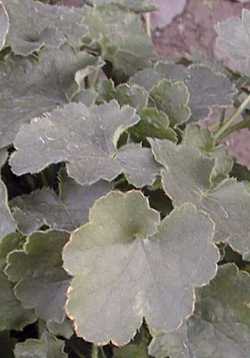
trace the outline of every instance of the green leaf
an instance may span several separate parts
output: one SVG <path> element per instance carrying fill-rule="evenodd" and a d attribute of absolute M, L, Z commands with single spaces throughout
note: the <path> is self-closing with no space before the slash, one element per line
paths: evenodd
<path fill-rule="evenodd" d="M 68 239 L 68 234 L 58 231 L 46 231 L 44 232 L 37 232 L 28 237 L 24 245 L 22 250 L 16 250 L 11 252 L 8 256 L 8 260 L 5 272 L 11 282 L 15 283 L 15 294 L 25 308 L 34 308 L 39 318 L 46 320 L 54 320 L 58 322 L 62 321 L 65 317 L 64 306 L 66 299 L 66 294 L 69 284 L 69 277 L 62 267 L 62 262 L 61 255 L 62 249 Z"/>
<path fill-rule="evenodd" d="M 153 46 L 151 41 L 144 30 L 140 17 L 131 12 L 124 11 L 118 7 L 111 4 L 91 8 L 86 11 L 85 23 L 88 27 L 90 43 L 95 48 L 99 46 L 103 58 L 112 63 L 115 69 L 127 75 L 131 75 L 137 71 L 150 63 L 154 56 Z"/>
<path fill-rule="evenodd" d="M 244 8 L 242 11 L 241 17 L 236 17 L 230 18 L 218 24 L 215 29 L 216 29 L 217 35 L 215 47 L 215 53 L 219 59 L 224 60 L 226 66 L 227 66 L 234 71 L 241 73 L 243 75 L 250 76 L 250 69 L 248 48 L 250 43 L 250 36 L 249 32 L 250 20 L 250 11 Z"/>
<path fill-rule="evenodd" d="M 188 89 L 184 82 L 174 82 L 163 79 L 154 86 L 150 92 L 150 101 L 152 106 L 154 105 L 157 109 L 167 114 L 172 125 L 175 126 L 182 124 L 188 121 L 191 115 L 191 111 L 189 107 L 189 101 L 190 97 Z"/>
<path fill-rule="evenodd" d="M 114 82 L 110 79 L 108 80 L 104 80 L 100 82 L 98 90 L 99 94 L 99 101 L 110 101 L 115 98 L 120 105 L 120 106 L 129 105 L 134 108 L 138 111 L 147 106 L 149 94 L 143 87 L 137 85 L 121 84 L 115 87 Z"/>
<path fill-rule="evenodd" d="M 69 95 L 72 91 L 72 87 L 76 86 L 74 76 L 78 70 L 96 62 L 94 57 L 84 52 L 76 53 L 69 47 L 64 47 L 60 49 L 51 51 L 43 51 L 40 55 L 38 64 L 30 58 L 24 59 L 17 56 L 9 56 L 5 62 L 0 62 L 0 88 L 1 94 L 0 133 L 0 148 L 10 145 L 13 141 L 21 125 L 28 122 L 35 117 L 40 116 L 42 113 L 50 111 L 58 106 L 66 103 L 70 100 Z"/>
<path fill-rule="evenodd" d="M 169 127 L 170 122 L 167 114 L 152 107 L 147 107 L 142 109 L 139 113 L 141 119 L 140 122 L 130 129 L 131 134 L 136 134 L 139 138 L 144 139 L 148 137 L 163 139 L 168 139 L 177 142 L 177 135 L 175 131 Z"/>
<path fill-rule="evenodd" d="M 41 339 L 28 339 L 21 343 L 17 343 L 14 350 L 15 358 L 31 358 L 29 357 L 36 358 L 67 358 L 68 356 L 64 351 L 64 346 L 65 344 L 63 340 L 60 340 L 48 333 L 44 333 Z"/>
<path fill-rule="evenodd" d="M 192 205 L 188 204 L 174 211 L 160 223 L 159 213 L 150 208 L 147 200 L 141 192 L 131 191 L 124 194 L 120 192 L 112 192 L 105 197 L 98 200 L 90 211 L 89 223 L 81 227 L 72 234 L 70 242 L 66 245 L 63 255 L 65 269 L 74 276 L 68 295 L 68 300 L 66 306 L 67 312 L 74 321 L 75 329 L 78 335 L 98 344 L 108 343 L 110 340 L 118 345 L 123 345 L 129 342 L 141 325 L 144 316 L 151 331 L 176 329 L 181 321 L 193 311 L 193 288 L 207 283 L 216 273 L 216 263 L 218 259 L 218 252 L 212 241 L 214 230 L 214 226 L 207 216 L 195 209 Z"/>
<path fill-rule="evenodd" d="M 47 327 L 50 333 L 57 336 L 63 337 L 69 340 L 74 333 L 72 323 L 69 319 L 65 318 L 63 322 L 58 322 L 49 320 L 48 322 L 47 320 Z"/>
<path fill-rule="evenodd" d="M 114 348 L 114 358 L 132 358 L 130 357 L 139 358 L 149 358 L 149 356 L 147 352 L 147 347 L 144 342 L 140 342 L 142 343 L 136 344 L 130 343 L 124 347 L 117 349 L 119 348 Z"/>
<path fill-rule="evenodd" d="M 199 358 L 248 358 L 250 349 L 250 309 L 249 305 L 250 297 L 250 276 L 245 272 L 240 272 L 234 264 L 226 264 L 219 268 L 216 278 L 212 280 L 208 286 L 196 290 L 196 302 L 194 315 L 183 324 L 177 331 L 155 337 L 152 341 L 149 347 L 149 354 L 156 358 L 164 358 L 168 356 L 172 358 L 188 358 L 192 357 Z"/>
<path fill-rule="evenodd" d="M 10 26 L 7 41 L 7 45 L 11 46 L 13 52 L 18 55 L 27 56 L 40 49 L 44 46 L 48 48 L 57 49 L 66 43 L 76 48 L 77 46 L 79 48 L 82 42 L 82 38 L 87 34 L 87 28 L 83 21 L 84 9 L 77 9 L 60 6 L 52 6 L 31 0 L 2 0 L 6 7 L 10 21 Z"/>
<path fill-rule="evenodd" d="M 14 217 L 17 223 L 19 230 L 24 234 L 29 235 L 40 228 L 44 225 L 54 229 L 62 230 L 71 232 L 83 223 L 88 221 L 88 217 L 89 209 L 97 199 L 111 190 L 111 186 L 107 182 L 101 181 L 90 186 L 81 186 L 71 179 L 67 177 L 60 181 L 60 191 L 59 196 L 51 189 L 47 188 L 43 188 L 26 195 L 20 196 L 13 199 L 10 203 Z"/>
<path fill-rule="evenodd" d="M 153 11 L 157 8 L 152 0 L 92 0 L 92 3 L 96 5 L 101 5 L 114 4 L 123 9 L 136 12 L 136 13 L 140 13 Z"/>
<path fill-rule="evenodd" d="M 6 259 L 9 253 L 13 251 L 22 247 L 23 243 L 23 239 L 20 235 L 16 234 L 12 234 L 5 237 L 0 243 L 0 314 L 1 318 L 0 323 L 0 331 L 15 329 L 16 330 L 21 330 L 27 325 L 34 322 L 37 319 L 32 310 L 25 310 L 18 299 L 16 297 L 13 290 L 13 285 L 8 279 L 3 270 L 6 264 Z"/>
<path fill-rule="evenodd" d="M 6 9 L 4 5 L 1 0 L 0 5 L 0 51 L 5 45 L 6 39 L 9 29 L 9 17 Z"/>
<path fill-rule="evenodd" d="M 223 180 L 212 187 L 211 182 L 211 173 L 213 176 L 214 161 L 211 159 L 202 155 L 200 151 L 193 147 L 186 144 L 178 145 L 166 140 L 162 141 L 156 140 L 151 140 L 151 143 L 154 155 L 157 161 L 164 166 L 162 173 L 162 183 L 165 191 L 173 201 L 175 207 L 187 202 L 192 203 L 209 214 L 216 224 L 216 229 L 215 242 L 221 241 L 230 243 L 234 249 L 245 255 L 250 249 L 250 223 L 248 215 L 250 208 L 250 193 L 248 193 L 244 184 L 232 178 Z"/>
<path fill-rule="evenodd" d="M 129 174 L 135 167 L 141 163 L 145 164 L 145 159 L 149 164 L 149 168 L 145 168 L 151 173 L 149 178 L 141 178 L 146 183 L 151 183 L 157 167 L 153 160 L 152 155 L 148 151 L 142 150 L 136 154 L 136 161 L 131 163 L 131 151 L 128 147 L 121 150 L 121 154 L 118 153 L 116 146 L 121 133 L 125 130 L 139 121 L 139 117 L 135 114 L 135 110 L 128 106 L 120 108 L 116 100 L 105 104 L 88 108 L 82 104 L 69 104 L 61 109 L 57 109 L 43 117 L 34 119 L 31 123 L 23 126 L 20 130 L 15 140 L 15 146 L 17 150 L 12 156 L 10 162 L 13 170 L 16 174 L 20 175 L 27 172 L 34 173 L 39 172 L 50 164 L 59 162 L 66 161 L 67 170 L 68 174 L 81 184 L 91 184 L 101 179 L 112 180 L 124 171 Z M 143 173 L 138 173 L 141 177 Z M 138 181 L 134 182 L 137 186 Z M 32 146 L 32 152 L 29 150 Z M 143 152 L 146 154 L 139 154 Z"/>
<path fill-rule="evenodd" d="M 184 81 L 190 94 L 190 100 L 189 104 L 192 114 L 191 121 L 197 121 L 207 117 L 211 108 L 214 107 L 226 107 L 232 103 L 236 91 L 235 87 L 227 77 L 223 74 L 215 71 L 203 65 L 192 65 L 188 67 L 176 64 L 164 62 L 159 62 L 152 68 L 143 70 L 134 75 L 130 80 L 131 83 L 135 83 L 145 88 L 149 91 L 160 81 L 164 79 L 171 81 Z"/>

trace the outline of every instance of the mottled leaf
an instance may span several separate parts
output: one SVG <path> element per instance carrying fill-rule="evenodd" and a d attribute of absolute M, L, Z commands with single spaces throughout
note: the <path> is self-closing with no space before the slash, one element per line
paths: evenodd
<path fill-rule="evenodd" d="M 110 181 L 123 172 L 122 164 L 117 156 L 117 142 L 122 132 L 139 121 L 139 117 L 135 114 L 135 110 L 128 106 L 120 108 L 116 100 L 105 104 L 88 108 L 82 104 L 69 104 L 63 108 L 55 110 L 51 113 L 40 118 L 36 118 L 29 124 L 22 127 L 15 140 L 15 146 L 17 150 L 13 155 L 10 161 L 13 170 L 16 174 L 20 175 L 27 172 L 34 173 L 40 171 L 50 164 L 59 162 L 66 161 L 68 174 L 81 184 L 92 184 L 100 179 L 104 179 Z M 29 150 L 32 146 L 32 152 Z"/>
<path fill-rule="evenodd" d="M 174 82 L 163 79 L 154 86 L 150 92 L 150 99 L 151 105 L 153 105 L 159 110 L 167 114 L 172 125 L 176 126 L 188 121 L 191 115 L 191 111 L 189 107 L 189 101 L 190 97 L 188 89 L 184 82 Z"/>
<path fill-rule="evenodd" d="M 0 51 L 4 47 L 6 39 L 9 29 L 9 17 L 6 9 L 1 0 L 0 2 Z"/>
<path fill-rule="evenodd" d="M 39 63 L 29 58 L 23 59 L 17 56 L 11 56 L 4 62 L 0 62 L 0 102 L 1 106 L 0 117 L 0 148 L 4 147 L 12 143 L 22 123 L 28 122 L 33 118 L 40 115 L 45 112 L 50 111 L 58 106 L 68 102 L 70 100 L 69 95 L 76 84 L 74 78 L 76 71 L 96 61 L 92 56 L 82 52 L 76 54 L 70 47 L 64 47 L 59 50 L 45 51 L 40 54 Z"/>
<path fill-rule="evenodd" d="M 192 357 L 199 358 L 248 358 L 250 350 L 250 309 L 249 305 L 250 297 L 250 276 L 245 272 L 241 272 L 232 264 L 228 264 L 220 267 L 216 277 L 208 286 L 196 290 L 196 302 L 194 315 L 183 324 L 177 331 L 159 336 L 153 339 L 149 348 L 149 353 L 156 358 L 164 358 L 168 356 L 172 358 L 188 358 Z"/>
<path fill-rule="evenodd" d="M 68 356 L 64 351 L 64 346 L 65 344 L 63 340 L 58 339 L 52 335 L 46 332 L 42 335 L 41 339 L 27 339 L 25 342 L 17 343 L 14 350 L 15 358 L 31 358 L 29 357 L 36 358 L 67 358 Z"/>
<path fill-rule="evenodd" d="M 29 235 L 40 228 L 45 224 L 51 228 L 68 231 L 72 231 L 82 224 L 88 221 L 88 217 L 89 209 L 97 199 L 111 190 L 111 186 L 107 182 L 101 181 L 89 186 L 82 186 L 78 184 L 73 180 L 69 178 L 65 178 L 60 183 L 60 191 L 59 196 L 51 189 L 45 187 L 35 191 L 30 194 L 25 195 L 14 198 L 10 203 L 12 208 L 13 215 L 18 225 L 19 230 L 25 234 Z"/>
<path fill-rule="evenodd" d="M 44 232 L 37 232 L 28 237 L 24 245 L 22 250 L 16 250 L 11 252 L 8 256 L 8 260 L 5 272 L 8 276 L 9 280 L 15 283 L 15 294 L 25 308 L 34 308 L 39 318 L 46 320 L 54 320 L 59 322 L 63 320 L 65 315 L 64 310 L 64 305 L 66 298 L 66 292 L 69 285 L 69 277 L 62 267 L 61 251 L 69 236 L 65 233 L 57 231 L 46 231 Z"/>
<path fill-rule="evenodd" d="M 92 0 L 92 3 L 96 5 L 101 5 L 114 4 L 123 9 L 129 10 L 138 13 L 149 12 L 155 10 L 156 6 L 155 6 L 153 1 L 151 0 Z"/>
<path fill-rule="evenodd" d="M 215 51 L 216 54 L 219 59 L 224 60 L 225 64 L 234 71 L 241 73 L 243 75 L 250 76 L 250 57 L 248 52 L 248 48 L 250 43 L 250 34 L 249 30 L 250 24 L 250 11 L 243 8 L 241 17 L 236 17 L 230 18 L 220 23 L 216 26 L 216 30 L 218 37 L 216 38 Z"/>
<path fill-rule="evenodd" d="M 22 306 L 20 302 L 16 297 L 13 290 L 13 285 L 8 279 L 3 270 L 6 264 L 6 259 L 8 254 L 12 251 L 18 249 L 22 247 L 23 241 L 21 236 L 17 234 L 12 234 L 7 236 L 1 241 L 0 246 L 0 318 L 1 316 L 0 325 L 0 331 L 8 330 L 13 329 L 17 330 L 21 330 L 27 325 L 34 322 L 37 319 L 32 310 L 25 310 Z"/>
<path fill-rule="evenodd" d="M 192 65 L 188 67 L 176 64 L 164 62 L 158 62 L 153 69 L 145 69 L 137 73 L 130 79 L 131 83 L 135 83 L 145 88 L 149 91 L 161 80 L 165 79 L 173 81 L 184 81 L 190 93 L 190 100 L 189 104 L 192 114 L 191 120 L 196 121 L 205 118 L 209 113 L 210 107 L 225 107 L 231 104 L 234 96 L 236 92 L 235 87 L 231 82 L 224 74 L 215 72 L 211 69 L 203 65 Z"/>
<path fill-rule="evenodd" d="M 81 227 L 72 234 L 71 239 L 64 249 L 64 267 L 74 276 L 71 287 L 68 293 L 67 312 L 74 321 L 76 331 L 78 335 L 90 341 L 101 344 L 113 341 L 119 346 L 129 342 L 140 326 L 144 316 L 151 331 L 176 329 L 185 317 L 192 313 L 194 296 L 193 287 L 205 284 L 215 275 L 218 256 L 217 250 L 212 243 L 214 226 L 207 216 L 195 209 L 192 205 L 188 204 L 174 211 L 159 224 L 159 213 L 149 208 L 146 198 L 139 192 L 133 191 L 124 194 L 120 192 L 112 192 L 105 197 L 98 200 L 90 211 L 89 223 Z"/>
<path fill-rule="evenodd" d="M 131 12 L 124 11 L 118 7 L 111 4 L 107 5 L 94 7 L 89 9 L 85 17 L 85 22 L 89 30 L 89 37 L 91 40 L 91 45 L 94 42 L 100 47 L 101 53 L 104 59 L 112 63 L 115 69 L 120 71 L 129 76 L 150 63 L 154 56 L 153 47 L 152 43 L 143 28 L 142 22 L 139 16 Z"/>
<path fill-rule="evenodd" d="M 69 8 L 61 6 L 53 6 L 30 0 L 2 0 L 6 7 L 10 21 L 10 26 L 7 40 L 7 44 L 11 47 L 13 52 L 18 55 L 26 56 L 31 54 L 35 51 L 39 50 L 44 46 L 56 49 L 66 43 L 70 44 L 73 47 L 80 47 L 82 38 L 87 34 L 87 28 L 83 21 L 84 9 L 79 9 Z"/>
<path fill-rule="evenodd" d="M 177 135 L 175 131 L 169 126 L 170 124 L 169 118 L 166 113 L 160 111 L 153 107 L 147 107 L 142 109 L 139 113 L 141 119 L 140 122 L 130 129 L 130 132 L 135 135 L 141 139 L 146 139 L 144 138 L 148 137 L 163 139 L 168 139 L 177 142 Z"/>
<path fill-rule="evenodd" d="M 215 240 L 229 242 L 235 249 L 245 255 L 250 250 L 250 223 L 249 219 L 250 203 L 250 195 L 247 191 L 244 183 L 240 182 L 232 178 L 223 180 L 219 184 L 212 186 L 210 180 L 210 176 L 214 167 L 214 161 L 202 155 L 200 151 L 193 147 L 186 144 L 178 145 L 166 140 L 151 140 L 152 147 L 156 160 L 160 162 L 164 167 L 162 171 L 162 181 L 164 189 L 168 195 L 172 198 L 175 206 L 179 206 L 186 202 L 191 202 L 209 214 L 216 224 L 216 231 Z"/>

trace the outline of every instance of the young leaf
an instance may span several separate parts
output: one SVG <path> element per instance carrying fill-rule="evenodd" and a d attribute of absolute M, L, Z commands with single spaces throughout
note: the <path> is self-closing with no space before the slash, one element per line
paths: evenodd
<path fill-rule="evenodd" d="M 68 295 L 67 312 L 74 321 L 76 331 L 78 335 L 98 344 L 108 343 L 110 340 L 118 345 L 127 344 L 140 326 L 144 316 L 151 331 L 160 330 L 165 331 L 175 329 L 185 317 L 192 313 L 194 296 L 193 288 L 207 283 L 216 273 L 216 263 L 218 259 L 218 252 L 212 241 L 214 230 L 214 226 L 207 216 L 196 210 L 194 206 L 188 204 L 174 211 L 159 224 L 159 214 L 149 207 L 147 200 L 140 192 L 130 191 L 125 194 L 118 192 L 113 192 L 98 200 L 90 211 L 89 223 L 81 227 L 72 234 L 70 242 L 65 246 L 63 257 L 65 269 L 74 276 Z"/>
<path fill-rule="evenodd" d="M 80 224 L 87 222 L 88 218 L 89 209 L 94 203 L 96 199 L 107 193 L 111 190 L 111 186 L 107 182 L 101 181 L 89 186 L 81 186 L 73 180 L 69 178 L 65 178 L 60 183 L 60 190 L 59 197 L 52 189 L 44 188 L 35 191 L 30 194 L 17 197 L 12 200 L 10 204 L 12 208 L 13 215 L 17 223 L 19 230 L 24 234 L 29 235 L 43 226 L 46 225 L 51 228 L 70 232 L 80 226 Z"/>
<path fill-rule="evenodd" d="M 96 61 L 94 57 L 84 52 L 76 53 L 69 47 L 64 47 L 60 49 L 51 51 L 44 51 L 40 54 L 39 63 L 29 58 L 23 59 L 17 56 L 11 56 L 5 61 L 0 63 L 0 81 L 1 101 L 0 124 L 0 148 L 10 145 L 13 141 L 19 129 L 22 124 L 28 122 L 33 118 L 53 109 L 62 104 L 68 103 L 69 100 L 68 95 L 75 84 L 74 78 L 76 71 Z"/>
<path fill-rule="evenodd" d="M 166 113 L 168 115 L 170 122 L 174 127 L 188 121 L 191 115 L 191 111 L 189 107 L 189 101 L 190 97 L 188 89 L 184 82 L 174 82 L 163 79 L 154 86 L 150 92 L 150 101 L 151 105 L 156 107 L 159 110 Z"/>
<path fill-rule="evenodd" d="M 6 41 L 6 39 L 9 29 L 9 17 L 6 9 L 1 0 L 0 3 L 0 49 L 1 51 L 4 46 Z"/>
<path fill-rule="evenodd" d="M 62 249 L 68 239 L 68 234 L 58 231 L 46 231 L 44 232 L 37 232 L 28 237 L 24 245 L 22 250 L 16 250 L 11 252 L 8 256 L 8 260 L 5 272 L 11 282 L 16 283 L 15 288 L 15 293 L 17 297 L 22 303 L 25 308 L 34 308 L 39 318 L 46 320 L 52 320 L 60 322 L 65 318 L 64 307 L 66 299 L 66 292 L 69 286 L 70 278 L 62 267 L 62 262 L 61 255 Z"/>
<path fill-rule="evenodd" d="M 196 302 L 194 315 L 183 324 L 177 331 L 155 337 L 152 341 L 149 347 L 149 354 L 156 358 L 164 358 L 168 356 L 172 358 L 188 358 L 192 357 L 199 358 L 248 358 L 250 350 L 250 308 L 248 304 L 250 297 L 250 277 L 248 273 L 239 271 L 235 265 L 231 264 L 227 264 L 220 267 L 216 276 L 208 286 L 196 290 Z"/>
<path fill-rule="evenodd" d="M 247 254 L 250 249 L 250 222 L 248 216 L 250 208 L 250 195 L 247 191 L 245 185 L 233 178 L 227 179 L 212 187 L 210 181 L 210 176 L 214 167 L 214 161 L 203 156 L 200 151 L 193 147 L 186 144 L 178 145 L 166 140 L 162 141 L 156 140 L 151 140 L 152 147 L 155 158 L 164 166 L 162 173 L 162 181 L 165 192 L 172 198 L 175 206 L 179 206 L 186 202 L 192 203 L 209 214 L 216 224 L 216 230 L 215 241 L 229 242 L 236 250 L 243 254 Z"/>
<path fill-rule="evenodd" d="M 147 107 L 142 109 L 139 113 L 141 119 L 140 122 L 130 129 L 131 133 L 136 134 L 139 138 L 144 139 L 148 137 L 163 139 L 168 139 L 177 142 L 177 135 L 175 131 L 169 126 L 170 124 L 169 118 L 167 114 L 153 107 Z"/>
<path fill-rule="evenodd" d="M 243 75 L 250 76 L 250 57 L 248 51 L 250 40 L 249 25 L 250 27 L 250 11 L 246 9 L 242 10 L 241 18 L 237 17 L 230 18 L 220 23 L 216 27 L 216 31 L 218 36 L 216 40 L 215 51 L 217 57 L 223 60 L 228 67 L 234 71 L 241 73 Z"/>
<path fill-rule="evenodd" d="M 64 351 L 64 346 L 65 344 L 63 340 L 60 340 L 55 337 L 47 332 L 42 335 L 41 339 L 27 339 L 25 342 L 17 343 L 14 350 L 15 358 L 26 358 L 30 357 L 35 358 L 67 358 L 68 356 Z"/>
<path fill-rule="evenodd" d="M 11 48 L 14 53 L 18 55 L 27 56 L 40 49 L 44 46 L 48 48 L 59 49 L 63 44 L 67 43 L 73 47 L 80 47 L 83 38 L 87 33 L 87 28 L 83 20 L 84 10 L 82 9 L 67 8 L 62 6 L 53 6 L 30 0 L 2 0 L 6 7 L 10 20 L 10 26 L 7 39 L 7 43 Z"/>
<path fill-rule="evenodd" d="M 231 82 L 224 74 L 215 72 L 211 69 L 203 65 L 192 65 L 188 67 L 176 64 L 163 62 L 158 62 L 154 67 L 154 69 L 145 69 L 135 74 L 130 80 L 131 83 L 135 83 L 145 88 L 149 91 L 161 80 L 165 79 L 172 81 L 184 81 L 190 94 L 190 100 L 189 104 L 192 114 L 191 120 L 195 121 L 206 118 L 209 113 L 210 108 L 215 107 L 213 106 L 225 107 L 231 104 L 236 91 L 235 87 Z"/>
<path fill-rule="evenodd" d="M 139 149 L 134 162 L 131 161 L 131 147 L 124 147 L 121 152 L 117 151 L 116 145 L 121 133 L 128 128 L 138 122 L 140 118 L 135 114 L 135 110 L 128 106 L 120 108 L 116 100 L 105 104 L 88 108 L 82 104 L 69 104 L 61 109 L 57 109 L 43 117 L 34 119 L 31 123 L 23 126 L 20 130 L 15 140 L 15 146 L 17 150 L 12 156 L 10 162 L 13 170 L 16 174 L 20 175 L 28 172 L 32 173 L 39 172 L 50 164 L 65 161 L 67 162 L 67 170 L 69 175 L 82 185 L 95 183 L 97 180 L 104 179 L 110 181 L 123 172 L 131 176 L 133 181 L 135 167 L 147 163 L 148 167 L 142 172 L 137 174 L 138 178 L 135 178 L 135 184 L 152 184 L 152 178 L 158 173 L 157 164 L 155 164 L 151 153 L 143 148 Z M 143 175 L 149 173 L 149 177 L 142 177 Z M 32 146 L 32 152 L 29 150 Z"/>
<path fill-rule="evenodd" d="M 131 12 L 125 11 L 114 5 L 110 4 L 91 8 L 86 11 L 85 23 L 88 27 L 91 44 L 94 42 L 100 47 L 103 58 L 112 63 L 115 69 L 120 71 L 126 75 L 130 75 L 134 73 L 138 70 L 149 64 L 154 57 L 153 46 L 151 41 L 144 30 L 142 24 L 140 17 Z"/>
<path fill-rule="evenodd" d="M 12 234 L 5 237 L 0 243 L 0 314 L 1 318 L 0 323 L 0 331 L 15 329 L 16 330 L 21 330 L 27 325 L 34 322 L 37 319 L 32 310 L 25 310 L 18 299 L 16 297 L 13 290 L 13 285 L 8 279 L 3 270 L 6 264 L 6 259 L 8 254 L 14 250 L 22 248 L 23 239 L 20 235 L 16 234 Z"/>

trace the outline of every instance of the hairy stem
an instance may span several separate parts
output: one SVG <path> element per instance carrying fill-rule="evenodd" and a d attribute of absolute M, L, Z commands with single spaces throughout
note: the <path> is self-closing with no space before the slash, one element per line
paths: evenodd
<path fill-rule="evenodd" d="M 225 133 L 227 133 L 229 129 L 234 122 L 241 114 L 246 108 L 250 102 L 250 94 L 242 103 L 238 108 L 234 114 L 227 120 L 224 121 L 224 123 L 218 130 L 214 135 L 214 140 L 217 142 L 224 138 L 225 137 Z"/>

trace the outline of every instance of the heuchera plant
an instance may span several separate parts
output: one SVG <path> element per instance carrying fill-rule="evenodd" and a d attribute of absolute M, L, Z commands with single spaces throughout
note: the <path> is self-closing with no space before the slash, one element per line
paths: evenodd
<path fill-rule="evenodd" d="M 250 172 L 227 153 L 227 138 L 234 132 L 250 126 L 249 108 L 250 64 L 250 12 L 244 10 L 241 18 L 233 18 L 217 26 L 216 54 L 220 62 L 207 64 L 163 61 L 154 52 L 150 36 L 149 14 L 155 7 L 147 0 L 93 0 L 76 9 L 28 0 L 1 0 L 0 5 L 0 162 L 2 170 L 0 185 L 0 353 L 2 358 L 112 358 L 250 358 Z"/>

